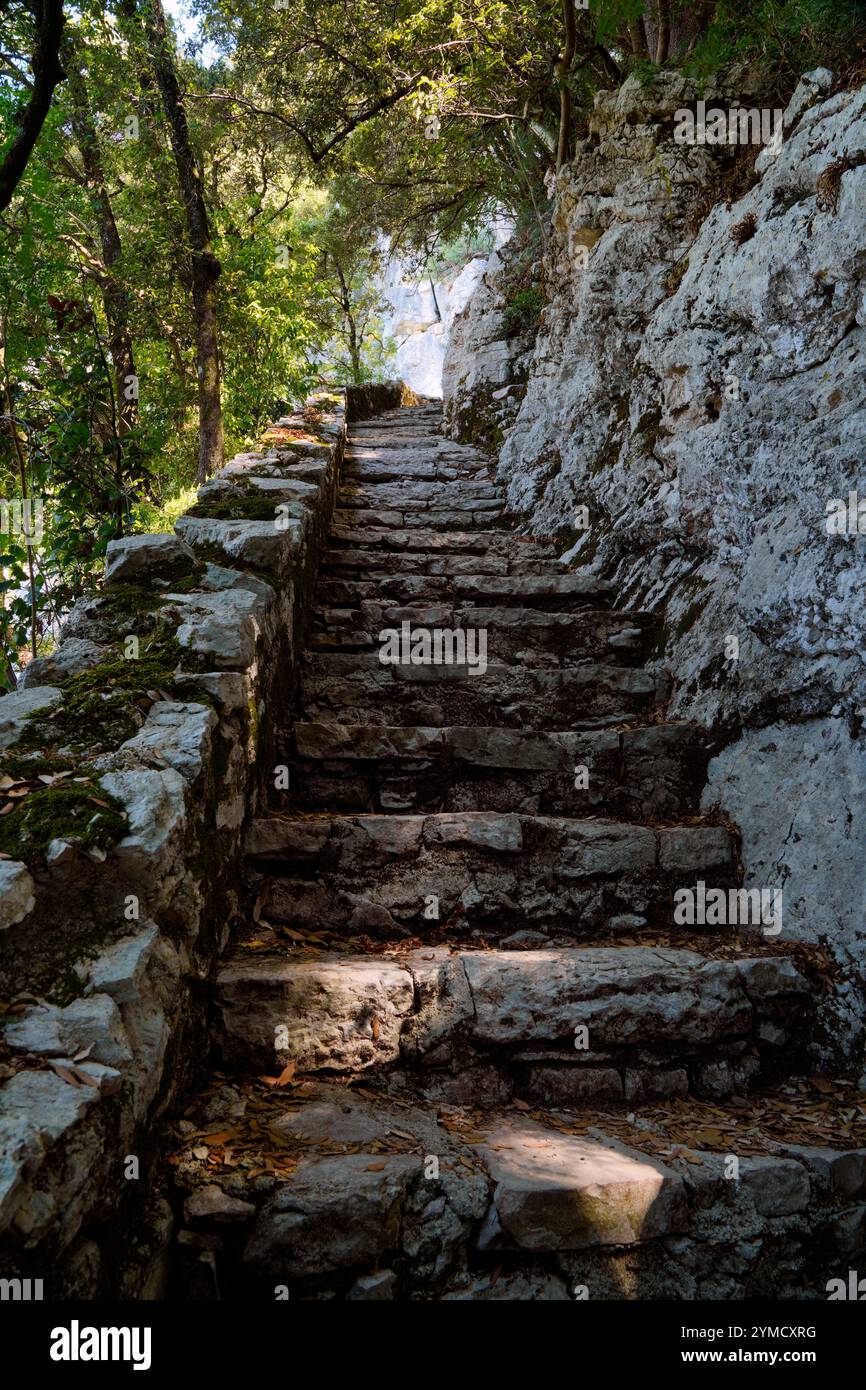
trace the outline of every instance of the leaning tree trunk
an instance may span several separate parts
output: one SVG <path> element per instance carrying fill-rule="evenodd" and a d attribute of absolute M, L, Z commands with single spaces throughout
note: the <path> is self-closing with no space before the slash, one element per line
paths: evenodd
<path fill-rule="evenodd" d="M 144 0 L 144 27 L 147 43 L 169 130 L 190 244 L 191 280 L 196 342 L 200 431 L 198 476 L 200 483 L 223 464 L 224 448 L 217 311 L 216 283 L 222 268 L 212 250 L 209 224 L 201 180 L 194 156 L 184 104 L 167 35 L 165 17 L 160 0 Z"/>

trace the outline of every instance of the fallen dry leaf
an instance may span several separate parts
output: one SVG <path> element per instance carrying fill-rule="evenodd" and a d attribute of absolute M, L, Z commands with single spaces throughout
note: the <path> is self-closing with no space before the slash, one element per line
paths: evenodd
<path fill-rule="evenodd" d="M 80 1089 L 81 1083 L 71 1070 L 54 1061 L 49 1064 L 56 1075 L 66 1082 Z"/>

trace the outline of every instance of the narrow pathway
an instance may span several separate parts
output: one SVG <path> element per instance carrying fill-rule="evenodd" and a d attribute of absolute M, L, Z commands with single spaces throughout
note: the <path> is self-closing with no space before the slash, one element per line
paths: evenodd
<path fill-rule="evenodd" d="M 441 437 L 439 407 L 427 404 L 354 425 L 305 654 L 300 712 L 285 759 L 290 784 L 248 834 L 250 915 L 216 981 L 216 1041 L 224 1072 L 200 1099 L 174 1172 L 185 1200 L 187 1255 L 207 1295 L 240 1296 L 256 1279 L 303 1297 L 566 1298 L 585 1285 L 591 1297 L 727 1296 L 733 1265 L 702 1275 L 685 1247 L 731 1246 L 729 1216 L 693 1235 L 694 1173 L 717 1184 L 697 1204 L 727 1203 L 723 1158 L 741 1154 L 755 1196 L 746 1206 L 753 1224 L 782 1182 L 789 1217 L 815 1194 L 791 1194 L 791 1158 L 777 1158 L 800 1084 L 779 1085 L 804 1068 L 813 988 L 787 949 L 757 932 L 744 944 L 729 929 L 674 926 L 673 891 L 737 885 L 737 847 L 730 829 L 698 815 L 708 742 L 696 727 L 664 722 L 664 687 L 643 665 L 656 633 L 650 614 L 614 610 L 608 584 L 563 570 L 551 544 L 516 533 L 483 457 Z M 719 1159 L 681 1160 L 702 1133 L 716 1136 Z M 762 1086 L 745 1145 L 742 1092 Z M 796 1132 L 819 1141 L 820 1117 Z M 702 1277 L 714 1293 L 687 1292 Z"/>

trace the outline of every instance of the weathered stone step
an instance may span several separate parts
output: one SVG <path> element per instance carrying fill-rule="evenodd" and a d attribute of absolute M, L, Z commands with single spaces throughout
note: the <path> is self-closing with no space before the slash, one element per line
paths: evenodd
<path fill-rule="evenodd" d="M 532 549 L 513 547 L 510 551 L 491 545 L 484 551 L 464 553 L 433 552 L 424 549 L 389 552 L 386 548 L 368 549 L 360 546 L 326 550 L 323 559 L 324 576 L 344 574 L 353 578 L 359 573 L 365 576 L 381 576 L 393 579 L 408 576 L 495 576 L 504 578 L 510 575 L 547 576 L 555 566 L 555 561 L 543 554 L 538 555 Z"/>
<path fill-rule="evenodd" d="M 722 826 L 698 825 L 653 828 L 624 822 L 488 812 L 462 812 L 421 815 L 370 815 L 306 817 L 266 817 L 253 822 L 246 838 L 249 861 L 267 872 L 261 882 L 261 908 L 265 919 L 308 930 L 326 929 L 349 937 L 364 933 L 389 941 L 415 935 L 427 938 L 444 927 L 497 940 L 527 927 L 542 933 L 579 940 L 599 931 L 626 931 L 645 921 L 672 923 L 673 889 L 709 881 L 714 887 L 733 884 L 737 873 L 731 833 Z"/>
<path fill-rule="evenodd" d="M 757 1116 L 737 1102 L 679 1102 L 633 1124 L 609 1110 L 591 1116 L 536 1109 L 529 1116 L 507 1106 L 485 1112 L 439 1107 L 316 1080 L 285 1093 L 233 1078 L 231 1085 L 209 1086 L 191 1110 L 193 1130 L 183 1138 L 171 1175 L 186 1224 L 177 1247 L 198 1297 L 207 1272 L 209 1297 L 273 1299 L 274 1282 L 287 1285 L 290 1299 L 473 1301 L 544 1301 L 648 1299 L 825 1299 L 832 1278 L 847 1288 L 847 1272 L 863 1243 L 866 1149 L 841 1137 L 834 1148 L 817 1139 L 806 1084 L 760 1092 Z M 845 1132 L 844 1100 L 825 1102 L 826 1124 Z M 739 1152 L 744 1113 L 748 1121 L 748 1153 Z M 706 1136 L 684 1143 L 683 1133 Z"/>
<path fill-rule="evenodd" d="M 486 633 L 486 660 L 491 663 L 515 661 L 530 665 L 567 666 L 581 660 L 605 661 L 634 666 L 644 661 L 658 626 L 651 614 L 583 608 L 574 613 L 557 613 L 530 608 L 438 605 L 396 605 L 365 599 L 357 608 L 340 609 L 316 607 L 307 646 L 313 651 L 379 651 L 391 638 L 381 638 L 380 633 L 406 632 L 405 646 L 407 659 L 411 652 L 411 633 L 441 631 Z"/>
<path fill-rule="evenodd" d="M 381 432 L 388 439 L 401 434 L 416 432 L 426 433 L 440 443 L 443 439 L 441 431 L 442 413 L 441 409 L 414 408 L 410 411 L 400 414 L 373 416 L 361 421 L 352 422 L 348 429 L 349 440 Z"/>
<path fill-rule="evenodd" d="M 361 524 L 378 529 L 399 527 L 394 517 L 404 515 L 407 519 L 403 529 L 441 528 L 443 514 L 453 518 L 451 525 L 456 531 L 473 532 L 478 528 L 472 518 L 481 515 L 483 525 L 489 525 L 490 519 L 507 516 L 502 496 L 486 497 L 479 492 L 473 495 L 442 485 L 436 485 L 437 489 L 426 495 L 397 489 L 380 498 L 375 495 L 376 490 L 341 491 L 332 520 L 332 529 L 358 530 Z M 374 519 L 380 516 L 384 519 L 380 523 Z"/>
<path fill-rule="evenodd" d="M 452 482 L 463 478 L 474 481 L 488 481 L 488 471 L 486 466 L 452 459 L 428 458 L 424 455 L 402 456 L 394 463 L 386 451 L 382 450 L 382 458 L 361 457 L 357 460 L 351 452 L 344 457 L 343 482 L 350 485 L 364 484 L 368 486 L 414 479 L 433 481 Z"/>
<path fill-rule="evenodd" d="M 504 501 L 502 490 L 487 481 L 462 480 L 455 482 L 421 479 L 404 480 L 394 483 L 381 483 L 377 485 L 365 485 L 345 482 L 338 492 L 338 507 L 350 507 L 396 509 L 428 508 L 432 506 L 445 508 L 500 509 Z"/>
<path fill-rule="evenodd" d="M 344 455 L 347 465 L 378 464 L 393 471 L 394 478 L 398 480 L 404 476 L 403 467 L 411 470 L 418 464 L 446 466 L 456 468 L 462 477 L 483 476 L 492 481 L 489 461 L 471 450 L 439 439 L 426 440 L 407 434 L 397 438 L 375 436 L 348 441 Z"/>
<path fill-rule="evenodd" d="M 510 536 L 497 537 L 464 530 L 444 534 L 434 529 L 418 525 L 401 531 L 396 528 L 355 527 L 332 525 L 329 535 L 331 549 L 344 546 L 350 549 L 381 550 L 394 552 L 407 551 L 426 551 L 433 554 L 449 553 L 490 555 L 505 554 L 515 549 L 515 543 Z M 528 553 L 538 558 L 549 558 L 541 546 L 532 546 Z"/>
<path fill-rule="evenodd" d="M 369 426 L 352 428 L 347 438 L 346 451 L 351 454 L 374 451 L 383 455 L 412 452 L 431 457 L 452 457 L 464 460 L 472 466 L 489 466 L 486 459 L 474 450 L 445 439 L 437 431 L 437 422 L 428 420 L 413 423 L 388 426 L 370 422 Z"/>
<path fill-rule="evenodd" d="M 371 512 L 363 507 L 337 510 L 334 514 L 334 525 L 341 527 L 375 527 L 379 531 L 383 527 L 393 527 L 397 531 L 405 531 L 416 523 L 418 517 L 423 517 L 425 527 L 433 527 L 437 531 L 458 531 L 470 524 L 474 531 L 501 531 L 506 522 L 507 512 L 502 506 L 483 512 L 443 512 L 437 509 L 426 509 L 415 512 Z"/>
<path fill-rule="evenodd" d="M 456 531 L 471 527 L 473 532 L 502 527 L 508 515 L 504 507 L 498 505 L 477 511 L 464 508 L 457 510 L 446 510 L 422 506 L 404 511 L 388 511 L 341 507 L 333 512 L 332 524 L 337 527 L 356 530 L 363 527 L 381 528 L 390 526 L 399 531 L 420 527 Z"/>
<path fill-rule="evenodd" d="M 443 439 L 441 432 L 442 408 L 433 406 L 407 408 L 367 417 L 366 419 L 352 422 L 349 426 L 348 433 L 350 439 L 373 432 L 382 431 L 388 438 L 403 431 L 426 430 L 437 440 Z"/>
<path fill-rule="evenodd" d="M 315 592 L 319 603 L 332 607 L 353 607 L 367 600 L 385 600 L 409 604 L 420 601 L 439 602 L 446 600 L 468 604 L 490 604 L 566 612 L 587 604 L 608 607 L 613 596 L 613 585 L 592 575 L 553 573 L 548 570 L 540 574 L 434 574 L 428 575 L 399 573 L 378 575 L 375 579 L 341 579 L 322 577 Z"/>
<path fill-rule="evenodd" d="M 696 812 L 709 754 L 702 731 L 688 724 L 657 725 L 614 731 L 544 733 L 488 727 L 419 728 L 299 723 L 294 728 L 295 745 L 290 788 L 291 804 L 303 810 L 439 812 L 489 810 L 568 815 L 595 813 L 627 819 L 673 819 Z"/>
<path fill-rule="evenodd" d="M 407 666 L 383 664 L 377 655 L 362 653 L 352 654 L 307 653 L 303 661 L 301 701 L 306 720 L 354 724 L 493 725 L 544 730 L 602 726 L 628 722 L 656 707 L 665 693 L 655 676 L 639 668 L 591 664 L 555 668 L 489 663 L 483 674 L 467 666 L 429 665 Z"/>
<path fill-rule="evenodd" d="M 718 1097 L 771 1076 L 803 1056 L 812 987 L 785 955 L 722 960 L 704 957 L 693 951 L 619 947 L 559 948 L 540 950 L 453 950 L 431 947 L 389 957 L 328 955 L 300 962 L 281 956 L 235 955 L 219 969 L 215 997 L 222 1058 L 230 1065 L 256 1070 L 295 1062 L 300 1073 L 356 1073 L 370 1069 L 411 1076 L 413 1085 L 467 1104 L 495 1104 L 515 1096 L 537 1104 L 636 1103 L 690 1092 Z"/>

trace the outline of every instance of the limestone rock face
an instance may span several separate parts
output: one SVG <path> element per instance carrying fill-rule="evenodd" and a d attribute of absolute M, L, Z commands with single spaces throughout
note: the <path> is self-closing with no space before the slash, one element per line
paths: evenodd
<path fill-rule="evenodd" d="M 759 151 L 751 184 L 744 178 L 739 196 L 713 204 L 732 153 L 725 147 L 675 144 L 673 114 L 699 95 L 677 74 L 664 74 L 645 89 L 633 80 L 598 98 L 588 134 L 553 188 L 552 228 L 543 281 L 547 300 L 519 414 L 501 449 L 498 470 L 512 508 L 540 535 L 555 535 L 567 562 L 614 581 L 617 605 L 665 613 L 658 658 L 673 678 L 669 716 L 724 727 L 729 745 L 712 764 L 703 809 L 718 803 L 742 828 L 747 886 L 784 889 L 783 938 L 826 942 L 850 981 L 837 995 L 827 1045 L 850 1054 L 862 1035 L 864 955 L 860 936 L 865 898 L 854 845 L 863 843 L 865 610 L 862 601 L 864 538 L 857 533 L 857 492 L 865 497 L 866 388 L 862 368 L 866 319 L 866 86 L 830 94 L 832 75 L 821 69 L 803 78 L 785 112 L 781 144 Z M 488 301 L 481 290 L 463 314 L 469 338 L 461 347 L 481 374 L 489 370 Z M 708 105 L 762 105 L 761 99 L 705 92 Z M 848 530 L 828 531 L 833 501 Z M 457 386 L 445 410 L 459 421 Z"/>
<path fill-rule="evenodd" d="M 24 669 L 20 682 L 21 689 L 57 684 L 88 669 L 100 661 L 104 649 L 93 642 L 80 638 L 72 638 L 62 643 L 50 656 L 33 659 Z"/>
<path fill-rule="evenodd" d="M 506 315 L 507 291 L 504 282 L 516 249 L 507 244 L 489 257 L 477 287 L 463 309 L 454 319 L 443 365 L 442 382 L 444 428 L 454 438 L 493 448 L 499 446 L 506 428 L 513 423 L 522 396 L 533 345 L 532 332 L 511 332 Z"/>

